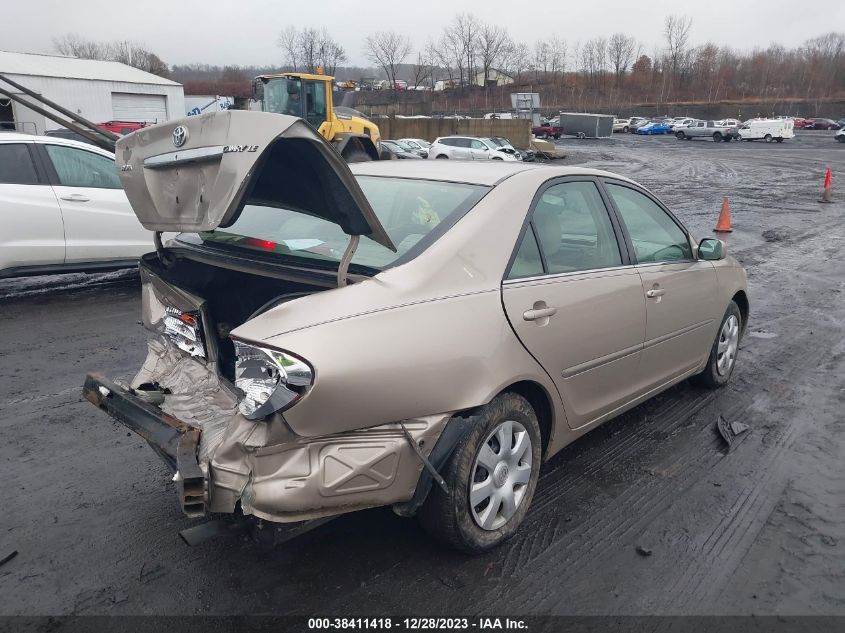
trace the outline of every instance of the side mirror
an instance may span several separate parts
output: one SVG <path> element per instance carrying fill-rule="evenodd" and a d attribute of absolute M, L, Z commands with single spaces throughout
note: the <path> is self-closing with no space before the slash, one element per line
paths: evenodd
<path fill-rule="evenodd" d="M 698 254 L 700 259 L 705 260 L 712 261 L 724 259 L 727 255 L 725 243 L 721 240 L 713 238 L 705 238 L 700 241 L 698 247 Z"/>

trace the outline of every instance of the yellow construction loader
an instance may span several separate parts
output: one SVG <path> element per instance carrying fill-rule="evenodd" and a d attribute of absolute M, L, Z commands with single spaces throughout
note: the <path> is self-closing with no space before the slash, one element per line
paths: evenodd
<path fill-rule="evenodd" d="M 253 82 L 253 101 L 260 104 L 262 111 L 291 115 L 307 120 L 325 138 L 332 143 L 340 155 L 350 162 L 378 160 L 380 155 L 379 146 L 380 137 L 378 127 L 370 121 L 362 117 L 335 111 L 333 100 L 333 77 L 324 74 L 283 73 L 257 76 Z"/>

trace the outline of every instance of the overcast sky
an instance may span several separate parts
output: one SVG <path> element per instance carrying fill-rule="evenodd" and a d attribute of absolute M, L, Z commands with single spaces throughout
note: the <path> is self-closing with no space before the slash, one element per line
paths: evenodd
<path fill-rule="evenodd" d="M 742 49 L 767 46 L 772 40 L 790 47 L 829 30 L 845 30 L 845 0 L 821 0 L 805 3 L 783 0 L 710 0 L 706 2 L 687 0 L 650 0 L 646 4 L 620 0 L 573 1 L 555 0 L 528 2 L 512 0 L 308 0 L 145 0 L 123 3 L 88 0 L 4 0 L 0 14 L 0 49 L 24 52 L 52 52 L 52 38 L 71 32 L 96 40 L 126 39 L 141 42 L 171 65 L 194 62 L 224 65 L 272 65 L 283 61 L 276 43 L 279 31 L 287 25 L 326 27 L 345 48 L 352 65 L 369 65 L 363 49 L 363 38 L 375 29 L 394 30 L 408 34 L 415 47 L 421 47 L 459 12 L 470 12 L 485 21 L 506 26 L 513 38 L 530 44 L 554 33 L 569 43 L 570 52 L 574 42 L 623 31 L 641 41 L 648 55 L 662 42 L 663 16 L 672 13 L 692 16 L 691 44 L 709 41 Z"/>

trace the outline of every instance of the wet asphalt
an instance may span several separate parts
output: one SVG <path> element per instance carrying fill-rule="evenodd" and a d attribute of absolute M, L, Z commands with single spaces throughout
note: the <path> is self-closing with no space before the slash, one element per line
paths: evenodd
<path fill-rule="evenodd" d="M 605 168 L 636 179 L 659 195 L 700 236 L 710 235 L 724 195 L 729 197 L 735 226 L 727 245 L 748 269 L 752 317 L 730 386 L 714 393 L 684 383 L 578 440 L 544 466 L 534 502 L 517 537 L 488 555 L 470 557 L 445 550 L 430 541 L 415 522 L 379 509 L 342 517 L 273 550 L 233 535 L 188 548 L 176 533 L 193 523 L 180 513 L 167 469 L 143 441 L 81 399 L 84 372 L 95 369 L 113 377 L 131 378 L 145 356 L 138 281 L 135 272 L 0 281 L 0 560 L 15 550 L 18 556 L 0 566 L 0 614 L 420 614 L 845 614 L 845 148 L 828 133 L 800 133 L 796 140 L 780 144 L 698 141 L 624 135 L 605 140 L 561 140 L 566 164 Z M 750 431 L 729 453 L 713 428 L 719 416 L 749 425 Z M 825 168 L 833 168 L 834 204 L 818 204 Z"/>

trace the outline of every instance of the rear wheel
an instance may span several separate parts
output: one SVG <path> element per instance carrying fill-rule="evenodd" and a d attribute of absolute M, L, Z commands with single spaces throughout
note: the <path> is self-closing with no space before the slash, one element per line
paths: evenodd
<path fill-rule="evenodd" d="M 677 139 L 682 140 L 684 140 L 686 136 L 684 132 L 682 131 L 678 131 L 675 135 Z"/>
<path fill-rule="evenodd" d="M 731 301 L 722 319 L 716 339 L 713 344 L 705 369 L 699 374 L 694 377 L 695 382 L 708 388 L 714 389 L 724 386 L 729 380 L 735 365 L 742 328 L 742 316 L 736 303 Z"/>
<path fill-rule="evenodd" d="M 448 159 L 449 157 L 447 155 L 441 154 L 437 156 L 436 155 L 436 159 Z"/>
<path fill-rule="evenodd" d="M 723 139 L 722 134 L 716 131 L 713 135 L 713 141 L 716 142 L 721 142 Z"/>
<path fill-rule="evenodd" d="M 475 424 L 460 441 L 442 474 L 447 484 L 448 494 L 438 487 L 433 488 L 419 514 L 423 527 L 438 539 L 462 551 L 476 553 L 495 547 L 514 534 L 525 516 L 536 488 L 541 458 L 541 439 L 536 414 L 526 399 L 514 393 L 502 393 L 481 409 Z"/>
<path fill-rule="evenodd" d="M 552 137 L 556 140 L 558 140 L 560 138 L 560 134 L 556 134 Z"/>
<path fill-rule="evenodd" d="M 840 142 L 845 143 L 845 135 L 841 135 L 837 137 L 838 142 Z"/>
<path fill-rule="evenodd" d="M 772 135 L 770 134 L 766 134 L 764 138 L 765 142 L 767 143 L 771 143 L 773 139 Z"/>
<path fill-rule="evenodd" d="M 784 139 L 781 137 L 779 137 L 774 140 L 778 143 L 782 143 Z"/>
<path fill-rule="evenodd" d="M 627 133 L 629 132 L 629 128 L 628 126 L 624 126 L 622 130 L 623 133 Z"/>
<path fill-rule="evenodd" d="M 726 142 L 730 142 L 733 140 L 731 136 L 729 135 L 723 137 L 723 141 Z"/>

